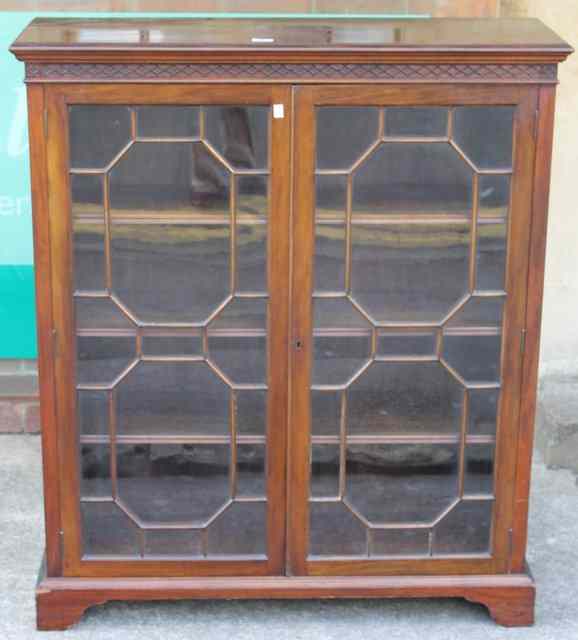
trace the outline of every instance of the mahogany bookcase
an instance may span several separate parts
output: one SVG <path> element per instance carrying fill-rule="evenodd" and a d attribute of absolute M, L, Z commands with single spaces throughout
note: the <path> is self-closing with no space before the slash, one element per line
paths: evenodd
<path fill-rule="evenodd" d="M 37 589 L 38 627 L 62 630 L 77 621 L 89 606 L 118 599 L 239 598 L 462 597 L 485 605 L 498 623 L 511 626 L 532 624 L 535 588 L 525 560 L 530 469 L 535 406 L 556 70 L 572 49 L 537 20 L 116 20 L 37 19 L 16 40 L 11 51 L 26 63 L 34 224 L 47 549 Z"/>

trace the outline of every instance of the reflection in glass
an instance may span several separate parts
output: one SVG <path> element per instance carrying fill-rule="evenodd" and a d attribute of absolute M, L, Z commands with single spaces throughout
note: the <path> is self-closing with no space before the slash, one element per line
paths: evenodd
<path fill-rule="evenodd" d="M 420 522 L 430 522 L 452 503 L 458 492 L 458 465 L 459 451 L 457 445 L 423 444 L 370 444 L 366 445 L 347 445 L 346 498 L 364 517 L 374 524 L 386 524 Z"/>
<path fill-rule="evenodd" d="M 242 292 L 265 292 L 267 288 L 267 224 L 253 224 L 249 225 L 237 223 L 237 289 Z"/>
<path fill-rule="evenodd" d="M 117 430 L 120 435 L 226 435 L 229 430 L 229 389 L 206 364 L 197 362 L 142 362 L 120 383 L 116 392 Z"/>
<path fill-rule="evenodd" d="M 371 365 L 348 390 L 348 433 L 358 435 L 428 434 L 447 434 L 458 433 L 463 400 L 463 390 L 448 372 L 437 362 L 410 363 L 404 362 L 379 362 Z"/>
<path fill-rule="evenodd" d="M 326 223 L 315 225 L 314 276 L 314 291 L 345 291 L 345 258 L 346 250 L 345 243 L 346 233 L 344 224 L 332 224 Z"/>
<path fill-rule="evenodd" d="M 118 496 L 143 522 L 157 523 L 183 522 L 200 525 L 206 521 L 228 502 L 229 496 L 229 477 L 230 454 L 228 445 L 188 444 L 152 444 L 130 445 L 119 444 L 117 448 Z"/>
<path fill-rule="evenodd" d="M 103 329 L 119 329 L 134 330 L 134 325 L 131 321 L 110 298 L 94 298 L 82 297 L 75 299 L 75 313 L 76 327 L 79 329 L 90 329 L 94 330 Z"/>
<path fill-rule="evenodd" d="M 317 108 L 316 116 L 317 134 L 317 169 L 347 169 L 377 140 L 378 132 L 378 109 L 373 107 L 341 107 L 326 106 Z"/>
<path fill-rule="evenodd" d="M 267 169 L 268 165 L 269 123 L 270 107 L 254 106 L 210 106 L 204 107 L 205 115 L 205 135 L 207 140 L 225 159 L 234 169 Z"/>
<path fill-rule="evenodd" d="M 496 327 L 500 327 L 502 323 L 502 315 L 505 298 L 499 297 L 473 296 L 446 322 L 446 328 Z"/>

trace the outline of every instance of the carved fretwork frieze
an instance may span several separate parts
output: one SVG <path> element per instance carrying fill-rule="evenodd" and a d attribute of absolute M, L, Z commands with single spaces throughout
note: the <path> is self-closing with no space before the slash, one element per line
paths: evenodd
<path fill-rule="evenodd" d="M 217 81 L 234 82 L 386 82 L 461 82 L 550 83 L 557 81 L 557 64 L 389 64 L 269 63 L 206 63 L 125 64 L 91 63 L 26 63 L 26 81 L 31 82 L 213 82 Z"/>

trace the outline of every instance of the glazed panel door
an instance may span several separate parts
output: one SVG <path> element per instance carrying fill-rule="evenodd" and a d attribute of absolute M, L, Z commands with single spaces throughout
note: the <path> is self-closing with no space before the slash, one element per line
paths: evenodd
<path fill-rule="evenodd" d="M 294 338 L 291 449 L 290 558 L 295 574 L 481 573 L 507 570 L 518 413 L 534 141 L 535 91 L 524 88 L 403 87 L 301 88 L 298 93 L 296 126 L 295 259 L 293 275 L 293 328 Z"/>
<path fill-rule="evenodd" d="M 65 574 L 70 575 L 261 575 L 283 573 L 285 517 L 285 443 L 287 359 L 288 250 L 290 90 L 276 87 L 142 86 L 83 86 L 49 89 L 49 141 L 55 325 L 59 348 L 56 364 L 59 416 L 65 460 L 61 481 Z M 284 105 L 284 118 L 273 117 L 273 104 Z"/>

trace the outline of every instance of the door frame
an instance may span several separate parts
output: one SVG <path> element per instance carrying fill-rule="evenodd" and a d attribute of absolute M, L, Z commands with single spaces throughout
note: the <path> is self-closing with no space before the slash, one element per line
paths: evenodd
<path fill-rule="evenodd" d="M 285 538 L 287 394 L 288 362 L 287 336 L 289 329 L 289 248 L 288 244 L 291 189 L 288 178 L 290 165 L 292 104 L 290 88 L 282 85 L 166 84 L 53 84 L 45 86 L 43 96 L 36 95 L 34 86 L 29 95 L 34 114 L 41 99 L 44 105 L 46 143 L 44 147 L 48 202 L 36 212 L 35 231 L 37 237 L 49 239 L 49 257 L 47 248 L 37 242 L 37 278 L 44 291 L 50 291 L 51 314 L 41 319 L 45 374 L 51 361 L 51 375 L 44 378 L 43 399 L 54 398 L 55 414 L 44 426 L 47 441 L 49 431 L 55 435 L 58 460 L 57 484 L 52 476 L 46 484 L 47 503 L 58 509 L 60 540 L 51 539 L 51 546 L 58 545 L 61 551 L 49 549 L 50 557 L 61 555 L 61 566 L 55 569 L 64 576 L 102 577 L 133 576 L 185 577 L 190 576 L 260 576 L 283 575 L 285 566 Z M 268 398 L 266 443 L 267 513 L 267 557 L 263 559 L 244 559 L 240 556 L 194 560 L 172 557 L 147 560 L 143 559 L 82 558 L 75 378 L 76 351 L 73 314 L 71 209 L 69 183 L 67 110 L 70 104 L 192 104 L 271 105 L 282 102 L 285 113 L 284 118 L 273 118 L 272 109 L 269 129 L 270 167 L 270 215 L 268 227 L 268 277 L 269 299 L 268 324 Z"/>
<path fill-rule="evenodd" d="M 432 85 L 388 85 L 366 86 L 300 86 L 295 89 L 294 181 L 292 239 L 295 256 L 292 269 L 291 326 L 292 344 L 289 442 L 288 527 L 288 569 L 291 574 L 304 576 L 343 575 L 430 575 L 507 573 L 511 553 L 520 408 L 527 291 L 528 258 L 532 215 L 532 190 L 535 153 L 535 127 L 538 111 L 538 89 L 532 86 Z M 505 305 L 502 344 L 502 383 L 496 449 L 492 549 L 490 553 L 420 558 L 332 558 L 321 560 L 308 558 L 310 453 L 310 379 L 312 352 L 312 282 L 314 249 L 315 137 L 315 107 L 324 105 L 343 106 L 419 106 L 516 105 L 514 124 L 514 150 L 511 209 L 508 219 L 508 233 L 506 290 L 509 294 Z"/>

